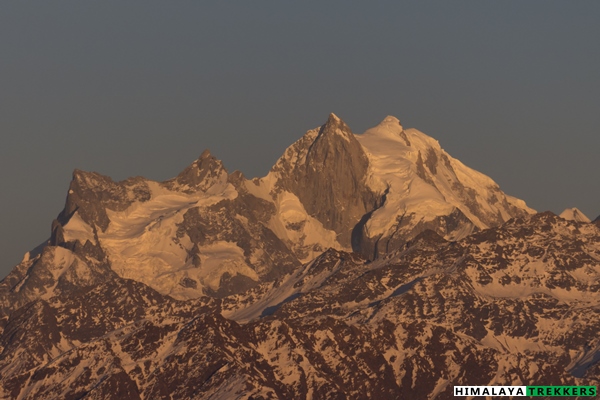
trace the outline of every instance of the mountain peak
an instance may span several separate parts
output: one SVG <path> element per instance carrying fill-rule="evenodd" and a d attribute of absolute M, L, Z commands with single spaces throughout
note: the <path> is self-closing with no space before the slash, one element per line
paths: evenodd
<path fill-rule="evenodd" d="M 356 137 L 364 148 L 369 159 L 368 185 L 374 192 L 385 193 L 384 202 L 371 213 L 363 228 L 364 245 L 360 248 L 365 257 L 375 257 L 379 254 L 389 253 L 389 249 L 401 247 L 415 235 L 429 228 L 447 240 L 456 240 L 478 230 L 500 225 L 512 217 L 525 215 L 532 211 L 524 203 L 507 196 L 491 178 L 471 169 L 452 157 L 441 148 L 437 140 L 415 129 L 404 129 L 397 118 L 388 116 L 376 126 Z"/>
<path fill-rule="evenodd" d="M 330 113 L 328 119 L 324 125 L 320 128 L 319 132 L 319 136 L 330 135 L 337 135 L 342 137 L 348 141 L 353 134 L 347 124 L 336 115 L 334 113 Z"/>
<path fill-rule="evenodd" d="M 65 206 L 57 219 L 60 224 L 66 224 L 76 211 L 85 223 L 102 231 L 106 230 L 110 221 L 105 210 L 122 211 L 135 201 L 147 201 L 151 196 L 145 179 L 140 177 L 130 178 L 124 181 L 116 182 L 111 178 L 102 174 L 75 169 L 69 188 Z"/>
<path fill-rule="evenodd" d="M 347 249 L 351 248 L 351 233 L 354 226 L 371 208 L 376 196 L 366 185 L 366 178 L 368 170 L 368 160 L 363 148 L 348 126 L 332 112 L 326 123 L 317 130 L 310 130 L 298 141 L 288 148 L 272 170 L 277 176 L 277 187 L 292 194 L 298 198 L 307 214 L 319 221 L 325 229 L 335 232 L 337 242 Z"/>
<path fill-rule="evenodd" d="M 363 135 L 372 135 L 380 137 L 396 138 L 395 139 L 401 138 L 405 145 L 410 146 L 410 143 L 398 118 L 388 115 L 378 124 L 372 128 L 365 131 Z"/>
<path fill-rule="evenodd" d="M 394 125 L 398 125 L 402 128 L 400 120 L 397 117 L 389 115 L 385 117 L 379 125 L 386 124 Z"/>
<path fill-rule="evenodd" d="M 85 171 L 78 169 L 74 169 L 72 176 L 72 183 L 89 188 L 103 187 L 107 184 L 111 184 L 115 182 L 108 176 L 103 175 L 96 172 Z"/>
<path fill-rule="evenodd" d="M 334 113 L 330 113 L 328 119 L 328 121 L 331 120 L 341 121 L 341 119 Z"/>
<path fill-rule="evenodd" d="M 588 223 L 592 221 L 584 214 L 578 209 L 574 207 L 575 208 L 568 208 L 563 211 L 559 216 L 564 219 L 579 222 L 583 222 Z"/>
<path fill-rule="evenodd" d="M 211 154 L 207 148 L 202 153 L 199 158 L 182 171 L 178 176 L 171 180 L 167 181 L 168 186 L 173 189 L 177 186 L 179 190 L 188 193 L 192 193 L 200 190 L 205 191 L 220 180 L 226 179 L 228 174 L 222 162 Z"/>
<path fill-rule="evenodd" d="M 199 160 L 208 159 L 206 158 L 212 157 L 212 155 L 209 149 L 205 149 L 201 154 L 199 158 Z"/>

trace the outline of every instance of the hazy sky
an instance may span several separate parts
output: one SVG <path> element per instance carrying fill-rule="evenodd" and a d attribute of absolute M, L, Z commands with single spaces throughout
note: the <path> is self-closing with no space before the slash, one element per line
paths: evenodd
<path fill-rule="evenodd" d="M 443 148 L 469 166 L 491 176 L 506 193 L 524 199 L 532 208 L 560 213 L 565 207 L 578 207 L 592 219 L 600 213 L 599 156 L 600 132 L 600 1 L 321 1 L 178 1 L 105 1 L 7 2 L 0 3 L 0 216 L 0 276 L 4 276 L 21 258 L 24 253 L 49 237 L 51 222 L 62 209 L 73 168 L 98 171 L 119 180 L 136 174 L 160 181 L 174 176 L 208 147 L 232 171 L 239 168 L 248 177 L 263 176 L 287 146 L 335 112 L 358 134 L 390 114 L 399 117 L 405 127 L 414 127 L 439 140 Z"/>

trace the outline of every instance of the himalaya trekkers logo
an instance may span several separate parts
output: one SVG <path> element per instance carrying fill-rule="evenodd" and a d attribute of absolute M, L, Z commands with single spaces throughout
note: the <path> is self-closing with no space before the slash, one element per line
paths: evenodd
<path fill-rule="evenodd" d="M 592 386 L 454 386 L 454 396 L 465 396 L 469 397 L 476 396 L 502 396 L 525 397 L 561 397 L 570 396 L 593 397 L 597 395 L 596 387 Z"/>

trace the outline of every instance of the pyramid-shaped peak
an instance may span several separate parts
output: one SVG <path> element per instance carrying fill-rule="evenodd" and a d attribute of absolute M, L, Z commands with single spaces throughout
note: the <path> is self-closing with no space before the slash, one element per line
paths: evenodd
<path fill-rule="evenodd" d="M 330 113 L 328 118 L 328 122 L 330 120 L 341 121 L 341 117 L 340 119 L 335 113 Z"/>
<path fill-rule="evenodd" d="M 199 190 L 205 191 L 217 182 L 227 179 L 228 173 L 221 160 L 212 155 L 208 149 L 203 151 L 199 158 L 193 162 L 174 178 L 164 182 L 169 189 L 182 191 L 188 193 L 193 193 Z"/>
<path fill-rule="evenodd" d="M 591 222 L 591 220 L 577 208 L 566 208 L 560 215 L 561 218 L 578 222 L 583 222 L 587 223 Z"/>
<path fill-rule="evenodd" d="M 321 126 L 319 132 L 319 136 L 326 137 L 330 137 L 334 135 L 340 136 L 346 140 L 350 140 L 353 139 L 353 134 L 351 130 L 345 122 L 332 112 L 328 118 L 325 124 Z"/>
<path fill-rule="evenodd" d="M 218 159 L 211 153 L 209 149 L 205 149 L 201 154 L 198 159 L 193 162 L 190 167 L 195 167 L 200 169 L 205 168 L 210 165 L 218 165 L 223 168 L 222 161 Z"/>
<path fill-rule="evenodd" d="M 328 138 L 333 138 L 337 137 L 351 142 L 355 140 L 354 135 L 346 123 L 333 113 L 330 113 L 326 123 L 319 128 L 319 132 L 317 136 L 317 140 Z"/>
<path fill-rule="evenodd" d="M 214 156 L 210 151 L 211 150 L 205 149 L 201 154 L 198 159 L 197 159 L 187 168 L 196 168 L 201 170 L 206 168 L 213 169 L 224 169 L 222 161 Z"/>

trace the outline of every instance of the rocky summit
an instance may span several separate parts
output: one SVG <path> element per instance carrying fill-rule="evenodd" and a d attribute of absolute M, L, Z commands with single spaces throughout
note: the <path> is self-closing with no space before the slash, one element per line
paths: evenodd
<path fill-rule="evenodd" d="M 404 129 L 398 119 L 390 116 L 362 134 L 356 134 L 333 113 L 323 125 L 307 132 L 288 148 L 265 177 L 248 179 L 239 171 L 231 172 L 207 150 L 175 178 L 160 183 L 137 176 L 118 183 L 96 172 L 74 171 L 64 208 L 52 224 L 50 241 L 28 253 L 0 284 L 0 399 L 448 399 L 453 398 L 453 386 L 599 385 L 600 370 L 600 227 L 574 208 L 560 215 L 532 211 L 523 201 L 503 193 L 492 179 L 466 166 L 443 150 L 436 140 L 415 129 Z"/>

